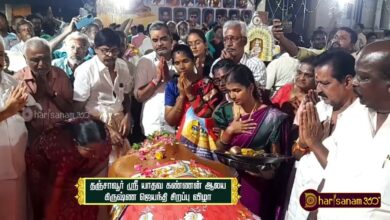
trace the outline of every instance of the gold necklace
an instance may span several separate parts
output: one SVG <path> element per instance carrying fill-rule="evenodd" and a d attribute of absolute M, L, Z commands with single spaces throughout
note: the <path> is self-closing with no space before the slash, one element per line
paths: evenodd
<path fill-rule="evenodd" d="M 254 112 L 257 108 L 258 103 L 255 103 L 255 104 L 250 113 L 249 116 L 248 120 L 250 120 L 251 119 Z M 241 109 L 243 109 L 242 106 L 240 106 L 238 114 L 241 116 L 242 116 L 241 113 Z"/>

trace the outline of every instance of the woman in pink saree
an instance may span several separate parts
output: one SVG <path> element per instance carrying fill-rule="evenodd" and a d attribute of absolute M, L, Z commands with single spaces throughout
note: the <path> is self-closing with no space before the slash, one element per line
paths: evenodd
<path fill-rule="evenodd" d="M 265 103 L 260 96 L 254 80 L 253 74 L 249 68 L 243 65 L 236 65 L 226 79 L 226 87 L 230 98 L 232 102 L 222 105 L 215 111 L 213 116 L 216 126 L 222 131 L 218 142 L 217 143 L 218 149 L 223 151 L 228 150 L 232 147 L 249 148 L 257 151 L 262 149 L 267 153 L 289 155 L 290 151 L 289 142 L 290 124 L 287 120 L 288 116 L 277 109 L 270 106 Z M 251 173 L 240 171 L 239 175 L 241 187 L 240 191 L 241 201 L 244 205 L 254 213 L 264 219 L 274 219 L 280 216 L 280 212 L 282 208 L 284 192 L 286 185 L 281 185 L 283 181 L 271 180 L 265 180 Z"/>

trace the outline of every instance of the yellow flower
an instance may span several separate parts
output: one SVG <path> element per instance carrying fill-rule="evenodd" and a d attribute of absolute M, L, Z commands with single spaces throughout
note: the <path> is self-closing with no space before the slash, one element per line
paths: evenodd
<path fill-rule="evenodd" d="M 156 152 L 155 154 L 155 158 L 158 160 L 160 160 L 164 158 L 164 156 L 163 152 Z"/>

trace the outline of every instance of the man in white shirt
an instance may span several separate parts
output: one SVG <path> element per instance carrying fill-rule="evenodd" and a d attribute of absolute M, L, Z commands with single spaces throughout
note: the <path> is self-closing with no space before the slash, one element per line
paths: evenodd
<path fill-rule="evenodd" d="M 286 84 L 291 83 L 292 83 L 297 72 L 298 64 L 299 66 L 299 61 L 296 59 L 291 57 L 288 53 L 283 51 L 281 56 L 280 56 L 269 63 L 266 70 L 267 74 L 266 89 L 271 91 L 271 96 L 277 92 L 280 88 Z"/>
<path fill-rule="evenodd" d="M 286 218 L 290 220 L 299 219 L 307 219 L 309 212 L 302 208 L 299 201 L 301 194 L 308 189 L 317 189 L 321 181 L 324 177 L 324 167 L 326 167 L 328 154 L 330 149 L 328 149 L 326 143 L 330 137 L 326 139 L 332 132 L 333 128 L 338 126 L 340 115 L 347 111 L 356 101 L 356 96 L 353 91 L 352 86 L 352 80 L 355 75 L 354 67 L 355 65 L 355 60 L 350 54 L 344 51 L 327 51 L 319 56 L 315 65 L 315 70 L 317 85 L 317 91 L 319 95 L 324 100 L 317 103 L 315 108 L 318 112 L 318 116 L 317 120 L 318 124 L 329 125 L 329 130 L 316 136 L 316 138 L 307 138 L 304 132 L 300 132 L 300 135 L 298 143 L 299 147 L 309 147 L 310 151 L 300 158 L 297 169 Z M 306 101 L 303 101 L 302 106 L 303 110 L 307 111 L 306 105 L 308 105 Z M 301 131 L 302 122 L 302 118 L 299 116 L 301 122 L 299 125 Z M 302 115 L 302 111 L 298 110 L 298 114 Z M 329 106 L 334 109 L 329 109 Z M 312 108 L 314 108 L 313 102 Z"/>
<path fill-rule="evenodd" d="M 117 158 L 123 154 L 128 150 L 129 144 L 127 138 L 130 131 L 131 116 L 130 111 L 130 80 L 131 78 L 128 66 L 126 62 L 118 58 L 120 43 L 120 39 L 119 35 L 109 28 L 105 28 L 97 33 L 94 42 L 96 54 L 93 58 L 85 62 L 75 69 L 74 93 L 73 98 L 75 102 L 75 109 L 79 112 L 86 112 L 91 115 L 99 118 L 109 126 L 113 145 L 113 150 L 110 156 L 110 163 L 114 162 Z"/>
<path fill-rule="evenodd" d="M 364 33 L 363 34 L 364 26 L 364 25 L 360 23 L 358 23 L 354 25 L 354 30 L 357 34 L 357 41 L 355 45 L 355 49 L 358 51 L 364 47 L 367 43 L 367 39 Z"/>
<path fill-rule="evenodd" d="M 382 41 L 380 42 L 375 42 L 365 47 L 359 55 L 355 65 L 356 75 L 353 85 L 354 89 L 360 100 L 361 104 L 355 102 L 350 108 L 343 112 L 330 141 L 326 143 L 331 149 L 327 158 L 327 164 L 325 174 L 325 183 L 322 192 L 359 193 L 381 193 L 381 208 L 327 208 L 319 209 L 318 215 L 318 219 L 390 219 L 390 147 L 390 119 L 387 117 L 390 112 L 390 61 L 390 41 Z"/>
<path fill-rule="evenodd" d="M 27 195 L 26 190 L 26 169 L 24 156 L 28 138 L 24 120 L 18 113 L 22 110 L 27 103 L 28 95 L 26 86 L 19 83 L 9 75 L 3 72 L 4 60 L 4 41 L 0 35 L 0 134 L 1 132 L 0 144 L 0 219 L 10 219 L 14 220 L 27 218 L 26 199 Z"/>
<path fill-rule="evenodd" d="M 136 69 L 134 92 L 135 97 L 138 101 L 143 103 L 143 107 L 141 115 L 141 124 L 145 135 L 149 135 L 157 131 L 165 130 L 170 132 L 174 132 L 174 129 L 165 122 L 164 111 L 165 88 L 166 84 L 175 72 L 171 62 L 172 38 L 167 25 L 161 22 L 155 22 L 150 27 L 150 35 L 154 51 L 151 53 L 143 56 L 138 62 Z"/>
<path fill-rule="evenodd" d="M 13 46 L 19 42 L 19 41 L 17 37 L 14 33 L 10 33 L 9 30 L 10 29 L 8 23 L 6 16 L 2 13 L 0 11 L 0 36 L 2 36 L 4 41 L 5 50 L 8 50 Z"/>
<path fill-rule="evenodd" d="M 256 83 L 261 87 L 266 87 L 266 67 L 262 61 L 258 57 L 254 57 L 250 58 L 248 54 L 246 54 L 244 48 L 247 43 L 247 37 L 246 24 L 241 21 L 227 21 L 223 27 L 224 49 L 222 52 L 221 57 L 214 61 L 213 65 L 221 59 L 231 59 L 237 64 L 239 63 L 247 66 L 253 73 Z M 211 77 L 213 76 L 211 71 L 210 76 Z"/>

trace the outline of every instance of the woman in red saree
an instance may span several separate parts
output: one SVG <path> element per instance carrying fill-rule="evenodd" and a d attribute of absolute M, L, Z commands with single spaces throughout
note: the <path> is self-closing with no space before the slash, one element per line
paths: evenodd
<path fill-rule="evenodd" d="M 190 48 L 186 45 L 176 45 L 172 52 L 173 63 L 180 76 L 167 83 L 165 94 L 165 119 L 170 126 L 178 126 L 177 138 L 196 154 L 209 159 L 213 159 L 212 150 L 216 150 L 215 142 L 217 139 L 216 135 L 212 132 L 213 122 L 211 116 L 215 108 L 221 100 L 221 95 L 210 78 L 204 76 L 202 72 L 204 68 L 196 67 L 195 58 Z"/>
<path fill-rule="evenodd" d="M 298 67 L 296 76 L 293 84 L 287 84 L 280 88 L 276 94 L 272 98 L 272 103 L 277 107 L 287 114 L 293 119 L 296 113 L 301 102 L 308 93 L 309 90 L 315 90 L 316 84 L 315 85 L 314 65 L 315 57 L 310 57 L 301 61 Z"/>
<path fill-rule="evenodd" d="M 286 114 L 264 103 L 257 89 L 253 75 L 250 69 L 243 65 L 236 65 L 226 79 L 226 86 L 229 96 L 232 101 L 221 106 L 215 111 L 213 117 L 217 127 L 222 130 L 220 138 L 217 145 L 220 150 L 228 150 L 235 145 L 242 148 L 250 148 L 256 150 L 263 150 L 267 153 L 281 154 L 286 155 L 290 155 L 289 138 L 290 127 Z M 262 179 L 251 173 L 240 171 L 239 175 L 241 187 L 240 191 L 241 201 L 248 209 L 263 219 L 274 219 L 281 216 L 279 213 L 283 205 L 284 191 L 287 187 L 283 181 L 287 181 L 285 176 L 280 180 L 268 180 Z M 290 169 L 286 168 L 287 174 Z"/>
<path fill-rule="evenodd" d="M 107 176 L 108 157 L 111 150 L 110 136 L 103 122 L 93 119 L 75 119 L 57 125 L 53 128 L 44 132 L 31 147 L 27 149 L 26 155 L 26 159 L 28 178 L 32 201 L 34 215 L 34 219 L 70 219 L 75 220 L 80 219 L 97 219 L 99 206 L 80 206 L 74 197 L 78 194 L 75 185 L 80 177 L 88 177 Z"/>

